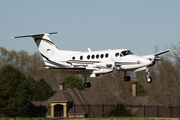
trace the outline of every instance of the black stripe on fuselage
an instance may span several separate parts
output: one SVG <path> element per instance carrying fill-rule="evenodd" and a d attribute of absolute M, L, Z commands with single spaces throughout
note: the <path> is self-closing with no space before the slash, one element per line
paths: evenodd
<path fill-rule="evenodd" d="M 119 62 L 123 65 L 132 65 L 139 64 L 141 63 L 133 62 Z"/>
<path fill-rule="evenodd" d="M 45 62 L 47 62 L 54 65 L 59 66 L 60 66 L 62 65 L 53 61 L 49 60 L 49 58 L 44 55 L 41 53 L 40 53 L 42 57 L 44 57 L 47 61 Z"/>

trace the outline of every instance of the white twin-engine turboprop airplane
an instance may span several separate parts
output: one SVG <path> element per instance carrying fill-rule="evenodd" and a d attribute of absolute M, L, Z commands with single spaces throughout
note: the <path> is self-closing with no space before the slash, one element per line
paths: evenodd
<path fill-rule="evenodd" d="M 99 74 L 104 74 L 112 72 L 114 69 L 121 70 L 124 72 L 124 81 L 130 81 L 130 77 L 126 75 L 126 71 L 131 71 L 136 72 L 144 70 L 146 70 L 147 74 L 147 78 L 146 79 L 148 83 L 152 83 L 152 79 L 148 70 L 149 68 L 150 67 L 154 65 L 156 61 L 161 60 L 161 58 L 157 56 L 160 55 L 170 51 L 170 49 L 156 53 L 151 55 L 143 56 L 138 56 L 133 54 L 130 50 L 126 49 L 107 50 L 101 51 L 91 51 L 89 47 L 87 52 L 70 51 L 64 50 L 58 50 L 54 43 L 50 40 L 48 36 L 51 34 L 55 34 L 58 32 L 52 32 L 54 33 L 50 33 L 38 34 L 30 35 L 14 37 L 12 38 L 33 37 L 36 43 L 40 53 L 46 66 L 42 68 L 47 69 L 58 69 L 62 71 L 67 73 L 78 74 L 82 74 L 85 79 L 85 81 L 84 86 L 87 88 L 91 86 L 91 82 L 87 82 L 87 77 L 95 77 L 101 75 Z"/>

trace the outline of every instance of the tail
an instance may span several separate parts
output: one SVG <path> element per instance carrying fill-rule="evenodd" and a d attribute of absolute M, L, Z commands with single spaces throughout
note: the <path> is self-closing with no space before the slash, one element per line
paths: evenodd
<path fill-rule="evenodd" d="M 57 32 L 52 32 L 54 33 L 46 33 L 38 34 L 30 35 L 22 36 L 12 37 L 14 38 L 18 38 L 29 37 L 33 37 L 38 48 L 40 53 L 42 56 L 44 61 L 47 61 L 47 59 L 50 59 L 58 55 L 59 51 L 55 45 L 50 39 L 48 36 L 52 34 L 57 34 Z"/>

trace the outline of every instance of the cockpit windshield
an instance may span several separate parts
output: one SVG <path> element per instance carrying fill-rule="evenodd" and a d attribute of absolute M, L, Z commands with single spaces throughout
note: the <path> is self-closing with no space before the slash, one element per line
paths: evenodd
<path fill-rule="evenodd" d="M 125 51 L 120 52 L 125 56 L 128 55 L 132 55 L 133 53 L 129 50 L 127 50 Z"/>

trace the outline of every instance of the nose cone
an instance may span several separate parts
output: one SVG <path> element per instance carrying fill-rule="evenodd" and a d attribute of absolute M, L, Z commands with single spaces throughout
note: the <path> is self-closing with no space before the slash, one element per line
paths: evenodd
<path fill-rule="evenodd" d="M 142 68 L 143 67 L 151 65 L 152 61 L 150 61 L 150 60 L 140 56 L 134 56 L 134 60 L 135 58 L 137 60 L 137 64 L 135 65 L 129 66 L 129 68 L 134 69 Z"/>
<path fill-rule="evenodd" d="M 129 56 L 122 57 L 121 61 L 122 60 L 122 68 L 127 69 L 135 69 L 150 65 L 151 63 L 151 61 L 143 57 L 135 55 L 127 55 Z M 126 63 L 123 64 L 124 61 Z"/>
<path fill-rule="evenodd" d="M 137 64 L 148 65 L 152 64 L 150 63 L 152 62 L 148 59 L 140 56 L 135 55 L 134 54 L 131 58 L 136 61 L 137 61 Z"/>
<path fill-rule="evenodd" d="M 141 57 L 140 62 L 140 64 L 146 65 L 150 65 L 152 61 L 149 60 L 143 57 Z"/>

